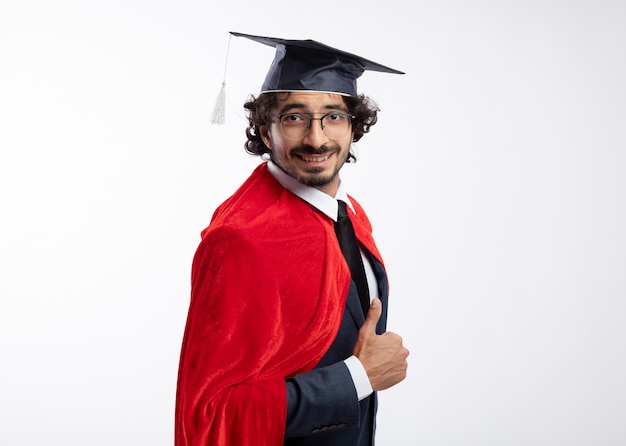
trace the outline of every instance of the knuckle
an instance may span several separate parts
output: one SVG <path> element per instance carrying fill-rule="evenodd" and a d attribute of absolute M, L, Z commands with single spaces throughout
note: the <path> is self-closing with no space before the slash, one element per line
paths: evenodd
<path fill-rule="evenodd" d="M 403 338 L 399 335 L 395 333 L 393 334 L 396 341 L 397 342 L 401 344 L 403 343 Z"/>

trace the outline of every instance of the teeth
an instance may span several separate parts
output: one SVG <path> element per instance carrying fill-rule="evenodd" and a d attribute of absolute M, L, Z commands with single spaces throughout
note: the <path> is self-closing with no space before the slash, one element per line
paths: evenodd
<path fill-rule="evenodd" d="M 302 159 L 307 162 L 320 162 L 324 161 L 329 158 L 330 155 L 320 156 L 306 156 L 302 155 Z"/>

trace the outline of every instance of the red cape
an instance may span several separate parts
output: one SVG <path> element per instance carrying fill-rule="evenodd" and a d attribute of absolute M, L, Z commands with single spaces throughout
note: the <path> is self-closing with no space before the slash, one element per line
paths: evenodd
<path fill-rule="evenodd" d="M 278 446 L 283 444 L 286 419 L 286 401 L 285 378 L 312 370 L 335 339 L 343 314 L 350 281 L 349 270 L 337 243 L 332 220 L 314 209 L 279 184 L 268 171 L 265 163 L 260 165 L 240 188 L 216 210 L 210 225 L 202 234 L 202 239 L 193 261 L 191 301 L 181 353 L 176 406 L 175 446 L 239 445 Z M 351 215 L 359 241 L 382 262 L 371 235 L 371 226 L 361 207 L 353 200 L 357 216 Z"/>

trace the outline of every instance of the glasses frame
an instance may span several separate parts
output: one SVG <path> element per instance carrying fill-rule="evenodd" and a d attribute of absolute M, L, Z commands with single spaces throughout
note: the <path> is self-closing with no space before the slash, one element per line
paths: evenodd
<path fill-rule="evenodd" d="M 272 116 L 273 118 L 277 118 L 282 133 L 285 138 L 290 139 L 299 139 L 304 137 L 310 130 L 313 121 L 320 121 L 320 126 L 325 135 L 326 133 L 324 131 L 325 127 L 323 123 L 323 120 L 330 115 L 340 115 L 348 118 L 349 123 L 346 134 L 339 137 L 332 137 L 337 138 L 345 137 L 349 132 L 349 130 L 352 124 L 352 120 L 355 119 L 355 116 L 344 112 L 340 112 L 332 111 L 334 112 L 329 112 L 318 118 L 313 118 L 310 114 L 299 112 L 290 112 Z M 305 131 L 302 136 L 296 137 L 286 135 L 283 126 L 282 118 L 285 116 L 289 116 L 291 115 L 297 115 L 305 117 L 308 121 Z"/>

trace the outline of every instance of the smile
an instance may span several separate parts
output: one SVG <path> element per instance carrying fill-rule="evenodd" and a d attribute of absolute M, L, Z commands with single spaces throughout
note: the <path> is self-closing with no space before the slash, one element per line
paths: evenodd
<path fill-rule="evenodd" d="M 333 154 L 331 153 L 327 153 L 329 154 L 321 155 L 299 155 L 304 161 L 309 162 L 313 162 L 317 163 L 325 161 Z"/>

